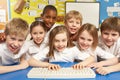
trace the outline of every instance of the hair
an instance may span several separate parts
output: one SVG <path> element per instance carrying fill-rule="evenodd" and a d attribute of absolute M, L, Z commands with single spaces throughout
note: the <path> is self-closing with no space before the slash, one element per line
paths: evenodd
<path fill-rule="evenodd" d="M 14 18 L 6 24 L 5 33 L 6 37 L 8 35 L 12 35 L 21 36 L 26 38 L 28 34 L 29 28 L 28 23 L 24 20 L 20 18 Z"/>
<path fill-rule="evenodd" d="M 30 33 L 31 33 L 34 27 L 39 26 L 43 28 L 45 32 L 47 31 L 45 23 L 42 21 L 36 21 L 32 22 L 32 24 L 30 26 Z M 32 37 L 31 38 L 32 40 Z"/>
<path fill-rule="evenodd" d="M 97 29 L 95 25 L 88 23 L 84 23 L 86 24 L 83 24 L 78 33 L 78 39 L 79 41 L 79 37 L 83 31 L 86 31 L 84 30 L 88 31 L 88 32 L 93 38 L 93 40 L 92 49 L 95 50 L 98 44 L 98 34 Z"/>
<path fill-rule="evenodd" d="M 65 22 L 70 19 L 74 17 L 75 18 L 80 20 L 81 26 L 82 24 L 83 18 L 80 12 L 75 10 L 72 10 L 68 12 L 65 17 Z"/>
<path fill-rule="evenodd" d="M 52 10 L 56 12 L 57 15 L 57 10 L 55 6 L 51 5 L 48 5 L 44 7 L 42 15 L 43 14 L 44 15 L 48 10 Z"/>
<path fill-rule="evenodd" d="M 55 37 L 57 34 L 64 33 L 65 32 L 67 36 L 68 41 L 67 42 L 67 47 L 72 47 L 73 45 L 71 41 L 69 39 L 69 34 L 67 29 L 64 25 L 61 25 L 57 26 L 50 32 L 49 37 L 49 51 L 47 56 L 50 57 L 54 57 L 54 45 Z"/>
<path fill-rule="evenodd" d="M 106 19 L 102 22 L 102 23 L 100 28 L 101 32 L 105 30 L 113 30 L 118 32 L 120 36 L 120 18 L 118 17 L 110 17 Z"/>

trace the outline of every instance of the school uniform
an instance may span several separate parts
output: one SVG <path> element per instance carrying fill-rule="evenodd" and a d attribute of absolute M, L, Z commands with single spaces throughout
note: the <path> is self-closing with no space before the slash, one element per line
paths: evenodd
<path fill-rule="evenodd" d="M 21 50 L 22 53 L 26 53 L 26 59 L 28 59 L 32 56 L 38 53 L 40 52 L 38 51 L 41 51 L 45 48 L 46 44 L 42 42 L 40 45 L 41 46 L 37 46 L 34 42 L 33 40 L 28 40 L 30 41 L 26 41 L 23 46 Z"/>
<path fill-rule="evenodd" d="M 84 60 L 90 56 L 91 55 L 84 53 L 86 54 L 81 53 L 79 49 L 75 46 L 75 47 L 70 48 L 66 48 L 61 52 L 57 52 L 59 51 L 54 50 L 54 57 L 53 58 L 49 58 L 45 56 L 47 55 L 49 51 L 49 47 L 48 47 L 41 52 L 38 53 L 40 54 L 37 54 L 34 56 L 33 57 L 38 60 L 42 60 L 42 61 L 46 59 L 46 58 L 49 59 L 49 62 L 74 62 L 75 59 Z"/>
<path fill-rule="evenodd" d="M 49 40 L 49 35 L 52 29 L 53 29 L 57 26 L 60 25 L 55 23 L 51 28 L 46 34 L 44 39 L 44 43 L 47 44 L 48 44 Z"/>
<path fill-rule="evenodd" d="M 104 50 L 116 56 L 116 57 L 120 57 L 120 38 L 118 38 L 118 39 L 110 48 L 105 45 L 101 37 L 99 37 L 99 42 L 98 46 L 100 47 Z"/>
<path fill-rule="evenodd" d="M 7 47 L 6 43 L 2 43 L 1 45 L 0 43 L 0 65 L 4 65 L 2 66 L 14 64 L 19 62 L 20 61 L 20 57 L 24 54 L 21 54 L 19 50 L 18 54 L 13 54 Z"/>
<path fill-rule="evenodd" d="M 86 50 L 81 50 L 82 53 L 90 54 L 90 55 L 94 56 L 96 61 L 97 61 L 98 56 L 99 57 L 103 59 L 104 60 L 116 57 L 114 55 L 107 52 L 103 50 L 99 47 L 95 47 L 97 48 L 93 51 L 91 48 L 89 48 Z"/>

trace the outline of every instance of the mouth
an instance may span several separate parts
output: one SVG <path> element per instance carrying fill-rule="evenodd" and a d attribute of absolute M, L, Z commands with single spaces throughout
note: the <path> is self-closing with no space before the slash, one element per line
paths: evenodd
<path fill-rule="evenodd" d="M 70 28 L 71 33 L 72 32 L 76 32 L 76 29 Z"/>
<path fill-rule="evenodd" d="M 81 49 L 85 50 L 86 49 L 89 47 L 86 45 L 81 45 Z"/>
<path fill-rule="evenodd" d="M 14 52 L 15 51 L 19 48 L 12 45 L 9 46 L 10 51 Z"/>
<path fill-rule="evenodd" d="M 63 47 L 57 47 L 58 50 L 61 51 L 65 48 Z"/>

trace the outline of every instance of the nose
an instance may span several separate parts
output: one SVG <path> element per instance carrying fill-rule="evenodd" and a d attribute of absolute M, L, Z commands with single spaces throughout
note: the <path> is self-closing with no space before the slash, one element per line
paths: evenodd
<path fill-rule="evenodd" d="M 62 46 L 63 44 L 63 42 L 59 42 L 59 45 Z"/>
<path fill-rule="evenodd" d="M 83 43 L 86 44 L 87 42 L 88 41 L 84 40 Z"/>
<path fill-rule="evenodd" d="M 40 37 L 39 33 L 37 36 L 38 37 Z"/>
<path fill-rule="evenodd" d="M 74 21 L 73 23 L 74 27 L 76 24 Z"/>
<path fill-rule="evenodd" d="M 108 35 L 108 36 L 109 41 L 112 37 L 111 35 Z"/>
<path fill-rule="evenodd" d="M 19 46 L 19 42 L 17 41 L 15 41 L 14 44 L 15 47 Z"/>
<path fill-rule="evenodd" d="M 51 19 L 50 17 L 49 22 L 52 23 L 53 21 L 52 17 Z"/>

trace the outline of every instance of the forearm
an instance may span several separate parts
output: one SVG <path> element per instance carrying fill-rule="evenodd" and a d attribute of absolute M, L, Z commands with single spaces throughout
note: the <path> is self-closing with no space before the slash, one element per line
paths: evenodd
<path fill-rule="evenodd" d="M 113 65 L 118 63 L 118 58 L 114 57 L 116 58 L 112 58 L 104 61 L 98 62 L 104 66 L 106 66 Z"/>
<path fill-rule="evenodd" d="M 120 63 L 117 64 L 112 66 L 108 66 L 109 69 L 111 73 L 112 72 L 120 71 Z"/>
<path fill-rule="evenodd" d="M 33 58 L 30 58 L 28 61 L 28 62 L 30 66 L 43 67 L 48 67 L 49 65 L 49 63 L 48 62 L 44 62 L 37 60 Z"/>
<path fill-rule="evenodd" d="M 21 69 L 20 65 L 16 65 L 12 66 L 0 66 L 0 74 L 10 72 L 14 71 L 19 70 Z"/>
<path fill-rule="evenodd" d="M 91 56 L 87 58 L 82 62 L 86 63 L 86 66 L 94 62 L 95 60 L 94 56 Z"/>

